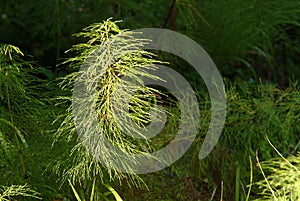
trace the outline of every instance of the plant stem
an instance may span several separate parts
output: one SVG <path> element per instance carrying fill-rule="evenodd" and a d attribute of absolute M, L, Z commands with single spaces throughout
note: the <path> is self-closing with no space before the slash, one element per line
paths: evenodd
<path fill-rule="evenodd" d="M 250 183 L 248 191 L 246 198 L 246 201 L 248 201 L 250 196 L 251 189 L 253 180 L 253 170 L 251 156 L 249 156 L 250 166 Z"/>
<path fill-rule="evenodd" d="M 60 59 L 60 47 L 61 31 L 61 27 L 60 23 L 61 25 L 60 16 L 60 0 L 56 0 L 56 8 L 55 12 L 57 21 L 56 19 L 57 24 L 56 22 L 57 30 L 57 38 L 56 55 L 56 60 Z M 55 67 L 55 74 L 57 74 L 57 67 Z"/>
<path fill-rule="evenodd" d="M 27 174 L 26 171 L 24 161 L 22 154 L 22 150 L 20 144 L 15 128 L 14 123 L 12 112 L 10 101 L 10 96 L 7 84 L 6 86 L 6 91 L 7 101 L 10 117 L 11 124 L 13 125 L 12 129 L 13 129 L 14 136 L 16 141 L 18 153 L 19 153 L 20 159 L 21 164 L 24 175 L 25 178 Z"/>
<path fill-rule="evenodd" d="M 171 16 L 174 11 L 174 7 L 175 7 L 176 0 L 173 0 L 173 1 L 170 7 L 169 12 L 164 24 L 163 28 L 166 28 L 169 20 Z"/>
<path fill-rule="evenodd" d="M 240 166 L 241 165 L 237 164 L 236 175 L 236 186 L 235 191 L 236 189 L 235 194 L 235 201 L 239 201 L 239 189 L 240 185 L 239 187 L 240 173 Z"/>

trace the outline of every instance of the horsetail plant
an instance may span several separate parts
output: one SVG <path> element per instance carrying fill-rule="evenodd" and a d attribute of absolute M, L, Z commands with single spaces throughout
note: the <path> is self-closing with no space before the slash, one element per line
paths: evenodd
<path fill-rule="evenodd" d="M 256 183 L 260 190 L 260 197 L 255 201 L 272 200 L 279 201 L 283 201 L 298 200 L 300 197 L 300 154 L 294 155 L 289 156 L 288 158 L 284 158 L 284 157 L 268 139 L 268 141 L 278 154 L 279 154 L 280 158 L 276 158 L 260 163 L 257 156 L 258 165 L 264 178 L 264 179 L 257 182 Z M 267 177 L 263 169 L 267 170 L 270 173 Z"/>
<path fill-rule="evenodd" d="M 14 146 L 19 154 L 19 158 L 21 166 L 24 176 L 26 176 L 26 170 L 22 153 L 23 145 L 28 146 L 24 137 L 22 133 L 19 129 L 15 124 L 16 113 L 23 111 L 21 106 L 20 97 L 24 100 L 28 99 L 25 87 L 28 74 L 24 67 L 25 62 L 19 57 L 24 55 L 23 54 L 20 49 L 12 45 L 1 44 L 0 49 L 0 100 L 1 104 L 0 111 L 1 116 L 0 119 L 0 139 L 1 143 L 0 150 L 4 152 L 4 156 L 5 155 L 9 156 L 5 159 L 9 159 L 12 154 L 13 148 Z M 10 134 L 12 132 L 15 143 L 15 146 L 10 138 Z"/>
<path fill-rule="evenodd" d="M 76 56 L 67 60 L 62 65 L 68 64 L 73 72 L 62 79 L 60 86 L 66 91 L 67 95 L 58 98 L 68 102 L 69 106 L 65 115 L 55 135 L 55 142 L 64 142 L 69 149 L 68 153 L 70 157 L 66 156 L 66 164 L 60 163 L 56 165 L 58 172 L 63 171 L 63 181 L 68 180 L 73 184 L 78 183 L 83 187 L 92 186 L 92 182 L 94 178 L 100 178 L 100 182 L 108 178 L 121 180 L 127 177 L 129 184 L 139 185 L 141 180 L 136 174 L 125 174 L 110 168 L 103 166 L 84 146 L 84 140 L 79 140 L 74 122 L 79 118 L 72 115 L 74 108 L 71 102 L 71 92 L 74 92 L 75 80 L 80 83 L 84 83 L 87 91 L 96 83 L 97 85 L 95 96 L 87 100 L 93 103 L 95 112 L 92 114 L 86 114 L 90 106 L 86 104 L 80 105 L 77 110 L 82 117 L 86 117 L 86 120 L 79 119 L 85 130 L 83 135 L 87 136 L 87 139 L 91 141 L 98 137 L 93 134 L 97 128 L 93 127 L 91 123 L 92 120 L 90 115 L 96 115 L 98 126 L 102 129 L 105 136 L 111 143 L 123 152 L 132 153 L 149 153 L 151 150 L 149 142 L 141 131 L 135 130 L 135 134 L 139 135 L 141 139 L 134 139 L 132 134 L 126 124 L 117 120 L 114 111 L 120 109 L 114 106 L 113 96 L 117 101 L 129 98 L 130 102 L 130 106 L 129 111 L 124 118 L 130 118 L 138 127 L 144 127 L 152 121 L 162 121 L 163 116 L 161 107 L 154 107 L 158 114 L 154 120 L 151 115 L 150 108 L 159 102 L 156 97 L 162 92 L 149 86 L 143 86 L 137 85 L 143 83 L 141 77 L 156 79 L 160 79 L 146 70 L 155 70 L 155 64 L 163 63 L 152 58 L 156 55 L 149 52 L 142 50 L 143 45 L 147 43 L 147 40 L 138 39 L 133 36 L 132 32 L 125 30 L 121 30 L 116 24 L 120 21 L 114 22 L 109 19 L 101 23 L 97 23 L 89 26 L 74 36 L 87 38 L 88 42 L 75 45 L 68 51 L 76 54 Z M 118 163 L 118 154 L 110 151 L 105 155 L 101 156 L 105 163 Z M 100 150 L 106 145 L 96 140 L 93 149 Z M 85 72 L 78 71 L 80 67 L 88 64 L 96 68 L 87 68 Z M 130 164 L 122 163 L 122 167 L 128 172 L 132 172 Z M 119 90 L 116 83 L 120 83 L 124 86 L 125 90 Z M 134 164 L 134 158 L 127 159 Z M 73 97 L 73 101 L 80 97 Z M 133 82 L 138 84 L 132 85 Z M 59 117 L 56 122 L 60 121 Z M 122 79 L 125 77 L 130 79 Z M 112 41 L 116 44 L 110 43 Z"/>
<path fill-rule="evenodd" d="M 13 185 L 8 187 L 4 186 L 0 186 L 0 201 L 10 201 L 12 197 L 19 196 L 21 196 L 29 198 L 42 199 L 39 197 L 39 193 L 31 189 L 26 185 Z"/>

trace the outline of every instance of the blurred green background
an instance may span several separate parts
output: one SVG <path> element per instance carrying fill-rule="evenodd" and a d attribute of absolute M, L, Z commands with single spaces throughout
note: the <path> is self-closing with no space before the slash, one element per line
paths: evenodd
<path fill-rule="evenodd" d="M 122 20 L 121 28 L 130 29 L 153 27 L 171 29 L 188 36 L 200 44 L 212 57 L 223 76 L 227 77 L 233 80 L 241 79 L 246 81 L 259 80 L 274 82 L 286 86 L 289 78 L 297 80 L 300 75 L 299 65 L 300 61 L 299 56 L 300 50 L 299 39 L 300 31 L 299 24 L 300 18 L 299 1 L 295 0 L 284 1 L 276 0 L 266 0 L 262 1 L 256 0 L 231 0 L 227 1 L 215 0 L 145 0 L 141 1 L 135 0 L 32 0 L 25 1 L 17 0 L 1 0 L 0 14 L 0 42 L 12 44 L 19 47 L 27 54 L 31 55 L 39 64 L 57 75 L 60 71 L 62 73 L 68 70 L 55 66 L 66 56 L 64 52 L 77 42 L 72 35 L 92 23 L 99 22 L 111 17 L 115 20 Z M 180 63 L 178 70 L 185 71 Z"/>

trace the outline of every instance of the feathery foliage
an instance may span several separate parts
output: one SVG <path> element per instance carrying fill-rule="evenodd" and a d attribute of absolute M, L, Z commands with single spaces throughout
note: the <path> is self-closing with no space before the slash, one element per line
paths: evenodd
<path fill-rule="evenodd" d="M 116 121 L 114 114 L 114 107 L 111 97 L 113 93 L 119 102 L 132 94 L 130 98 L 132 112 L 129 112 L 127 117 L 132 119 L 136 125 L 145 126 L 151 121 L 148 108 L 154 103 L 147 100 L 155 100 L 155 95 L 160 94 L 156 89 L 146 86 L 142 88 L 136 85 L 132 85 L 132 80 L 136 83 L 143 83 L 142 77 L 146 77 L 154 79 L 159 79 L 146 71 L 148 69 L 155 69 L 154 64 L 160 62 L 152 58 L 154 55 L 141 49 L 141 48 L 146 41 L 134 38 L 131 32 L 120 30 L 116 23 L 109 19 L 101 23 L 96 23 L 86 28 L 80 33 L 75 35 L 89 39 L 86 43 L 75 45 L 70 51 L 75 52 L 77 56 L 69 59 L 64 63 L 69 65 L 69 67 L 77 71 L 85 61 L 93 61 L 87 64 L 92 66 L 84 72 L 76 72 L 69 75 L 64 78 L 61 84 L 62 88 L 69 92 L 73 90 L 74 82 L 75 78 L 81 84 L 89 90 L 92 83 L 97 83 L 95 96 L 86 101 L 95 102 L 95 112 L 98 121 L 98 125 L 104 132 L 105 137 L 111 141 L 113 145 L 125 152 L 130 153 L 146 153 L 150 150 L 143 150 L 139 145 L 147 145 L 147 141 L 141 140 L 137 142 L 130 137 L 130 133 L 126 133 L 126 125 L 121 125 L 125 127 L 125 131 L 120 129 L 120 122 Z M 103 166 L 91 155 L 83 144 L 78 138 L 74 123 L 78 117 L 72 116 L 72 105 L 70 105 L 62 122 L 55 135 L 57 141 L 62 141 L 67 144 L 73 144 L 65 160 L 61 160 L 58 165 L 64 179 L 70 179 L 72 183 L 78 182 L 82 185 L 87 182 L 91 183 L 92 178 L 105 179 L 106 171 L 110 179 L 135 178 L 139 178 L 135 175 L 126 175 Z M 79 110 L 87 119 L 81 121 L 81 125 L 85 125 L 85 137 L 90 140 L 90 136 L 98 138 L 92 135 L 95 131 L 96 127 L 91 127 L 91 115 L 84 113 L 90 110 L 91 105 L 84 105 L 79 105 Z M 102 155 L 106 163 L 118 163 L 119 158 L 117 153 L 111 152 L 104 152 L 109 155 Z M 116 85 L 118 81 L 126 86 L 126 92 L 120 93 Z M 105 147 L 105 144 L 96 144 L 101 141 L 96 141 L 95 147 L 100 151 L 100 147 Z M 129 164 L 124 163 L 123 166 L 128 172 L 132 172 Z M 64 100 L 71 100 L 71 93 L 68 97 L 59 97 Z M 143 133 L 138 131 L 137 134 L 143 138 Z M 129 81 L 121 78 L 128 75 Z M 104 46 L 105 51 L 98 48 Z M 154 121 L 160 121 L 160 116 Z M 122 37 L 116 35 L 121 33 Z M 108 61 L 113 61 L 110 65 Z M 110 42 L 114 41 L 117 45 Z M 63 161 L 67 162 L 62 165 Z M 129 161 L 133 160 L 128 158 Z"/>
<path fill-rule="evenodd" d="M 266 161 L 261 164 L 258 162 L 262 172 L 264 176 L 264 180 L 262 180 L 256 183 L 261 191 L 259 194 L 260 198 L 254 200 L 259 201 L 265 200 L 284 201 L 289 201 L 296 200 L 300 198 L 300 157 L 298 152 L 298 155 L 292 155 L 285 159 L 280 153 L 281 158 L 276 158 Z M 266 177 L 264 171 L 268 170 L 268 174 Z"/>
<path fill-rule="evenodd" d="M 55 112 L 54 107 L 49 104 L 49 98 L 43 85 L 46 84 L 36 77 L 38 71 L 35 64 L 25 61 L 26 58 L 20 50 L 20 49 L 12 45 L 1 44 L 0 49 L 0 141 L 0 173 L 1 177 L 0 181 L 0 185 L 7 186 L 18 185 L 5 192 L 14 192 L 15 187 L 22 186 L 27 183 L 32 189 L 38 188 L 43 191 L 43 198 L 50 190 L 53 194 L 53 188 L 50 183 L 46 184 L 48 179 L 40 177 L 45 173 L 45 168 L 50 160 L 54 157 L 50 151 L 51 143 L 48 130 L 52 121 Z M 27 199 L 18 197 L 19 200 Z M 45 90 L 45 94 L 40 92 Z M 5 193 L 5 200 L 7 195 Z"/>
<path fill-rule="evenodd" d="M 1 162 L 1 169 L 7 169 L 3 175 L 3 179 L 5 179 L 7 175 L 22 171 L 23 173 L 23 177 L 26 177 L 27 172 L 25 168 L 23 152 L 22 150 L 28 146 L 24 136 L 24 132 L 21 131 L 23 125 L 18 125 L 24 120 L 20 114 L 25 114 L 29 112 L 27 107 L 23 107 L 30 99 L 26 89 L 27 87 L 29 75 L 28 69 L 30 66 L 19 57 L 24 54 L 16 46 L 1 44 L 0 49 L 0 100 L 1 104 L 0 111 L 1 116 L 0 119 L 0 136 L 1 142 L 0 151 L 2 152 L 1 157 L 5 156 Z M 12 165 L 17 161 L 18 166 Z M 13 179 L 18 179 L 17 176 Z"/>
<path fill-rule="evenodd" d="M 26 185 L 20 186 L 22 185 L 13 185 L 8 187 L 2 186 L 0 189 L 0 201 L 10 201 L 12 197 L 20 196 L 24 197 L 28 197 L 37 199 L 41 199 L 38 193 L 32 190 Z"/>
<path fill-rule="evenodd" d="M 76 73 L 87 57 L 96 50 L 99 45 L 105 44 L 119 33 L 127 35 L 123 39 L 139 48 L 147 41 L 135 40 L 125 28 L 158 27 L 171 29 L 186 35 L 198 42 L 211 56 L 224 76 L 230 79 L 228 87 L 228 119 L 218 147 L 204 161 L 199 161 L 197 157 L 198 149 L 206 133 L 210 116 L 208 96 L 204 93 L 200 77 L 183 61 L 171 55 L 159 53 L 159 60 L 171 62 L 172 67 L 182 74 L 199 92 L 201 115 L 201 128 L 192 149 L 180 160 L 169 168 L 159 172 L 145 182 L 149 185 L 153 184 L 156 195 L 150 195 L 146 189 L 142 195 L 135 192 L 137 199 L 159 200 L 163 199 L 186 200 L 183 193 L 175 193 L 183 190 L 184 178 L 187 173 L 193 177 L 195 189 L 200 189 L 214 194 L 204 198 L 204 200 L 224 194 L 224 199 L 233 200 L 235 196 L 242 200 L 246 197 L 249 169 L 248 160 L 249 154 L 253 161 L 257 149 L 261 160 L 268 160 L 275 156 L 267 142 L 266 135 L 285 156 L 291 156 L 299 151 L 299 86 L 288 82 L 289 77 L 295 80 L 299 78 L 300 30 L 300 4 L 298 0 L 249 1 L 245 0 L 160 0 L 154 1 L 124 0 L 31 0 L 25 1 L 3 0 L 0 9 L 0 43 L 13 44 L 21 48 L 25 55 L 15 46 L 1 44 L 0 51 L 0 185 L 29 184 L 31 188 L 43 193 L 40 197 L 51 200 L 53 196 L 68 199 L 73 192 L 67 182 L 63 183 L 59 191 L 57 180 L 70 181 L 82 199 L 90 196 L 94 185 L 98 198 L 107 190 L 102 183 L 115 185 L 111 178 L 121 179 L 128 177 L 136 182 L 137 177 L 118 173 L 105 168 L 95 160 L 77 138 L 72 115 L 71 99 L 74 82 L 77 78 L 83 82 L 86 74 Z M 92 80 L 98 83 L 97 94 L 94 101 L 97 106 L 97 118 L 100 126 L 106 125 L 107 138 L 117 146 L 130 153 L 150 152 L 167 144 L 174 136 L 170 134 L 177 129 L 176 124 L 180 118 L 180 111 L 173 107 L 167 108 L 174 118 L 170 118 L 161 135 L 149 140 L 136 140 L 115 128 L 118 122 L 112 121 L 112 109 L 107 98 L 116 91 L 113 84 L 121 80 L 123 75 L 130 76 L 129 69 L 138 74 L 143 70 L 134 66 L 146 64 L 159 63 L 151 53 L 142 51 L 128 52 L 122 50 L 119 57 L 102 77 L 96 75 Z M 164 96 L 152 88 L 144 88 L 137 91 L 132 98 L 129 116 L 137 125 L 144 126 L 149 124 L 149 110 L 160 100 L 152 94 Z M 274 192 L 283 197 L 282 190 L 286 190 L 276 176 L 285 174 L 279 160 L 275 159 L 270 161 L 279 170 L 279 174 L 265 166 L 271 174 L 268 180 L 272 190 L 263 190 L 265 199 L 272 199 L 269 194 Z M 61 85 L 64 90 L 58 89 L 54 84 L 46 86 L 33 75 L 42 75 L 53 81 L 58 76 L 67 75 Z M 88 24 L 106 19 L 109 15 L 124 22 L 117 25 L 110 21 L 93 24 L 75 37 L 70 37 L 72 33 L 77 33 Z M 61 61 L 62 53 L 76 43 L 70 51 L 70 59 L 61 65 L 55 66 Z M 53 107 L 50 100 L 55 95 L 61 95 L 62 104 Z M 59 127 L 56 133 L 56 142 L 51 151 L 52 136 L 55 126 Z M 38 64 L 26 62 L 28 53 L 33 55 Z M 257 168 L 253 170 L 254 181 L 261 179 Z M 54 126 L 50 125 L 56 113 L 62 114 L 61 119 L 56 119 Z M 58 174 L 54 176 L 52 166 L 48 166 L 49 162 L 56 162 L 54 169 Z M 286 199 L 294 198 L 295 193 L 286 192 Z M 237 187 L 235 195 L 231 194 L 235 183 Z M 90 68 L 88 74 L 99 74 Z M 267 187 L 267 182 L 262 182 L 258 185 Z M 255 195 L 258 191 L 254 185 L 252 190 Z M 176 182 L 169 185 L 165 180 Z M 280 87 L 275 85 L 269 83 L 277 82 Z M 128 90 L 134 92 L 135 87 Z M 41 68 L 43 72 L 36 71 Z"/>

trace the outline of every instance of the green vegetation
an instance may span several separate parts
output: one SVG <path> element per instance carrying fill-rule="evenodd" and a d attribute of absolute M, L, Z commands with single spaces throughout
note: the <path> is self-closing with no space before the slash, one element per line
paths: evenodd
<path fill-rule="evenodd" d="M 261 170 L 264 177 L 264 180 L 258 182 L 257 185 L 262 189 L 260 194 L 262 194 L 260 198 L 256 199 L 257 201 L 262 200 L 273 200 L 280 201 L 295 200 L 299 199 L 300 191 L 300 185 L 299 157 L 299 152 L 298 155 L 288 157 L 287 159 L 278 152 L 275 147 L 271 144 L 276 151 L 277 151 L 281 158 L 277 159 L 272 159 L 263 163 L 262 165 L 258 162 L 259 167 Z M 265 176 L 264 172 L 262 168 L 268 169 L 270 175 Z"/>
<path fill-rule="evenodd" d="M 17 200 L 47 200 L 51 201 L 118 200 L 192 200 L 248 200 L 300 200 L 300 137 L 300 89 L 298 84 L 300 77 L 300 2 L 296 0 L 285 1 L 201 0 L 140 1 L 104 0 L 31 0 L 21 1 L 3 1 L 0 10 L 0 201 Z M 75 128 L 76 119 L 72 114 L 72 95 L 75 79 L 81 83 L 97 83 L 95 96 L 90 101 L 94 103 L 98 125 L 110 141 L 124 152 L 135 153 L 150 153 L 167 145 L 176 135 L 181 113 L 177 100 L 166 90 L 153 86 L 148 86 L 141 89 L 134 86 L 126 91 L 118 90 L 114 84 L 126 75 L 141 84 L 141 76 L 159 79 L 141 67 L 146 65 L 155 71 L 155 64 L 164 64 L 176 70 L 187 79 L 196 92 L 201 116 L 199 131 L 191 147 L 184 156 L 169 167 L 153 173 L 139 175 L 122 173 L 102 165 L 86 149 Z M 217 145 L 207 158 L 199 161 L 198 154 L 210 124 L 210 97 L 201 78 L 189 64 L 173 55 L 156 51 L 145 51 L 141 49 L 146 41 L 134 38 L 129 29 L 155 27 L 171 29 L 190 37 L 197 42 L 209 53 L 224 78 L 227 100 L 227 118 L 223 132 Z M 142 138 L 137 139 L 124 133 L 113 116 L 112 93 L 121 100 L 132 93 L 128 117 L 137 125 L 144 127 L 153 121 L 148 111 L 156 104 L 163 106 L 156 108 L 159 115 L 163 107 L 167 112 L 167 123 L 160 134 L 148 140 L 142 131 L 135 132 Z M 87 59 L 98 60 L 97 66 L 106 66 L 108 61 L 113 61 L 101 75 L 94 68 L 84 73 L 78 71 Z M 113 38 L 125 47 L 107 46 L 108 53 L 90 56 L 97 48 Z M 106 152 L 107 163 L 118 163 L 118 154 L 111 152 Z M 85 135 L 96 132 L 89 120 L 81 123 L 87 125 Z M 86 105 L 79 105 L 78 111 L 83 115 L 88 115 Z M 121 166 L 129 172 L 133 172 L 129 163 Z M 154 121 L 161 122 L 164 116 L 158 115 Z M 95 144 L 96 149 L 104 148 L 105 144 Z M 121 33 L 127 36 L 121 39 L 115 36 Z M 134 51 L 126 51 L 134 46 Z M 109 52 L 119 52 L 111 56 Z M 127 87 L 129 82 L 123 81 Z"/>
<path fill-rule="evenodd" d="M 18 196 L 29 197 L 38 199 L 42 199 L 41 198 L 37 196 L 40 195 L 34 191 L 30 189 L 25 185 L 23 186 L 19 186 L 13 185 L 9 187 L 7 187 L 3 186 L 1 190 L 0 199 L 2 201 L 8 201 L 12 200 L 10 198 L 14 196 Z"/>

